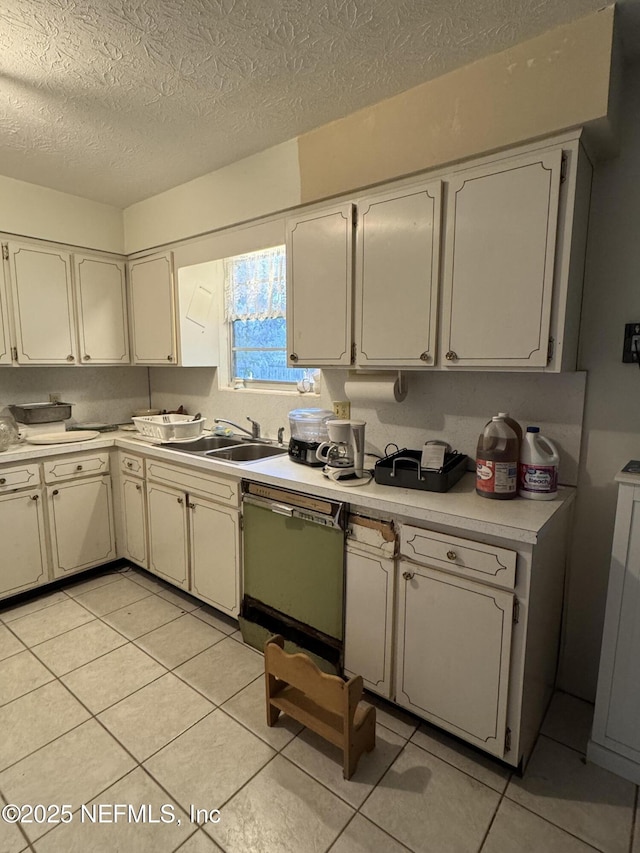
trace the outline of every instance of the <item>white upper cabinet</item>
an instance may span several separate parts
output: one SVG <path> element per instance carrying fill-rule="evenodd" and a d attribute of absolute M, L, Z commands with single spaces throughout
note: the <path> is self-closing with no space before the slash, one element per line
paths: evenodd
<path fill-rule="evenodd" d="M 77 364 L 77 350 L 73 302 L 73 292 L 70 253 L 56 249 L 10 242 L 8 248 L 16 337 L 17 361 L 21 364 Z"/>
<path fill-rule="evenodd" d="M 547 366 L 549 352 L 550 327 L 562 159 L 562 150 L 558 148 L 521 158 L 505 160 L 449 179 L 444 270 L 442 348 L 445 366 L 518 368 Z"/>
<path fill-rule="evenodd" d="M 8 293 L 3 266 L 0 272 L 0 364 L 11 364 L 11 340 L 9 322 L 9 312 Z"/>
<path fill-rule="evenodd" d="M 129 364 L 129 352 L 125 278 L 124 263 L 113 259 L 74 254 L 75 287 L 78 322 L 80 361 L 87 364 Z"/>
<path fill-rule="evenodd" d="M 435 364 L 436 344 L 442 181 L 433 182 L 359 200 L 357 207 L 356 254 L 356 300 L 355 313 L 356 365 L 362 367 L 422 367 Z"/>
<path fill-rule="evenodd" d="M 145 257 L 129 262 L 130 311 L 133 359 L 134 363 L 143 364 L 177 364 L 173 259 L 171 251 Z"/>
<path fill-rule="evenodd" d="M 350 365 L 352 358 L 352 291 L 353 269 L 353 204 L 325 208 L 289 219 L 286 230 L 287 269 L 287 342 L 289 366 L 331 366 Z"/>

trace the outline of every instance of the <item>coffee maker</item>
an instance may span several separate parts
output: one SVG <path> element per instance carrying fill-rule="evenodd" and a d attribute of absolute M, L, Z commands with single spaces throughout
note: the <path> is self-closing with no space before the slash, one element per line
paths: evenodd
<path fill-rule="evenodd" d="M 323 474 L 330 479 L 336 481 L 348 479 L 359 479 L 364 477 L 364 430 L 367 423 L 357 420 L 336 420 L 329 421 L 326 425 L 330 441 L 323 442 L 317 449 L 316 454 L 318 460 L 324 463 Z"/>

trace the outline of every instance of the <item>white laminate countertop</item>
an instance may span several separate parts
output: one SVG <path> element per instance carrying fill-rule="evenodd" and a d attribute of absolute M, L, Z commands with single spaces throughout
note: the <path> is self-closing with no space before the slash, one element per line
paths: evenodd
<path fill-rule="evenodd" d="M 0 464 L 39 460 L 57 455 L 90 451 L 94 449 L 117 447 L 158 459 L 232 477 L 277 486 L 349 503 L 352 508 L 406 521 L 436 524 L 459 529 L 461 534 L 468 532 L 508 539 L 517 542 L 535 544 L 544 534 L 544 529 L 555 514 L 566 509 L 574 499 L 575 488 L 560 487 L 557 498 L 551 501 L 535 501 L 519 498 L 503 501 L 485 499 L 475 493 L 475 476 L 469 472 L 448 492 L 440 493 L 392 487 L 371 482 L 365 486 L 342 485 L 328 481 L 318 469 L 292 462 L 286 454 L 250 464 L 240 465 L 187 454 L 174 449 L 161 447 L 136 439 L 130 431 L 105 432 L 97 439 L 56 445 L 16 444 L 0 455 Z"/>

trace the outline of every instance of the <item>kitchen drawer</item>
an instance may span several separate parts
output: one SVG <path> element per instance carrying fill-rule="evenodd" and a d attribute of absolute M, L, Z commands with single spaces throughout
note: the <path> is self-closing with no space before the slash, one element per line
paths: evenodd
<path fill-rule="evenodd" d="M 76 454 L 72 456 L 61 456 L 44 462 L 44 475 L 46 483 L 53 483 L 65 480 L 84 477 L 91 475 L 109 473 L 109 450 L 81 454 Z"/>
<path fill-rule="evenodd" d="M 240 501 L 240 484 L 238 480 L 198 470 L 183 468 L 147 459 L 147 478 L 188 492 L 210 498 L 228 506 L 239 507 Z"/>
<path fill-rule="evenodd" d="M 40 469 L 38 463 L 23 463 L 0 468 L 0 493 L 7 492 L 18 489 L 40 485 Z"/>
<path fill-rule="evenodd" d="M 119 452 L 119 467 L 121 472 L 134 477 L 144 477 L 144 458 L 129 453 Z"/>
<path fill-rule="evenodd" d="M 400 533 L 400 552 L 402 556 L 415 562 L 449 571 L 453 573 L 508 589 L 514 589 L 517 553 L 511 550 L 475 541 L 447 535 L 409 525 L 402 525 Z"/>

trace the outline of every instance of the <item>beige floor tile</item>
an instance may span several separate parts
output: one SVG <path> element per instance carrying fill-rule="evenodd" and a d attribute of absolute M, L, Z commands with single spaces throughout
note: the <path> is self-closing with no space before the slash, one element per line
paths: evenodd
<path fill-rule="evenodd" d="M 166 589 L 166 585 L 154 576 L 140 569 L 135 568 L 131 568 L 121 572 L 122 576 L 142 586 L 152 592 L 157 592 L 161 590 Z"/>
<path fill-rule="evenodd" d="M 10 823 L 0 819 L 0 850 L 3 853 L 20 853 L 27 848 L 28 842 L 16 824 Z M 4 805 L 7 803 L 0 797 L 0 805 Z"/>
<path fill-rule="evenodd" d="M 36 646 L 32 648 L 33 653 L 58 675 L 63 675 L 127 643 L 128 640 L 98 619 L 94 619 L 81 626 Z"/>
<path fill-rule="evenodd" d="M 506 796 L 606 853 L 627 853 L 630 843 L 635 791 L 633 784 L 591 763 L 586 763 L 578 752 L 541 735 L 522 779 L 513 777 L 506 791 Z"/>
<path fill-rule="evenodd" d="M 512 772 L 511 770 L 499 762 L 430 725 L 422 724 L 411 738 L 411 742 L 424 749 L 472 776 L 479 781 L 501 793 L 505 790 Z"/>
<path fill-rule="evenodd" d="M 130 639 L 134 639 L 153 630 L 158 627 L 180 617 L 184 611 L 180 608 L 156 595 L 151 594 L 141 600 L 129 604 L 105 616 L 104 620 Z"/>
<path fill-rule="evenodd" d="M 540 731 L 549 737 L 577 750 L 585 754 L 588 740 L 590 736 L 594 710 L 594 705 L 562 692 L 556 692 L 553 698 Z"/>
<path fill-rule="evenodd" d="M 134 768 L 135 762 L 115 740 L 94 720 L 89 720 L 11 767 L 0 774 L 0 788 L 11 803 L 70 804 L 74 811 Z M 31 840 L 38 838 L 50 829 L 52 825 L 34 823 L 24 825 L 25 832 Z"/>
<path fill-rule="evenodd" d="M 190 685 L 202 692 L 216 704 L 221 704 L 257 678 L 264 670 L 263 658 L 230 638 L 226 638 L 181 666 L 174 671 Z"/>
<path fill-rule="evenodd" d="M 116 738 L 141 762 L 178 736 L 214 709 L 212 703 L 174 676 L 169 673 L 137 691 L 101 714 L 98 718 Z"/>
<path fill-rule="evenodd" d="M 41 687 L 22 697 L 0 708 L 0 769 L 4 769 L 82 723 L 89 717 L 88 713 L 59 682 L 55 681 Z"/>
<path fill-rule="evenodd" d="M 346 827 L 335 843 L 330 849 L 329 853 L 379 853 L 406 853 L 407 848 L 395 840 L 360 814 L 356 814 L 352 821 Z"/>
<path fill-rule="evenodd" d="M 0 605 L 7 608 L 0 611 L 0 619 L 7 624 L 17 619 L 60 602 L 68 599 L 67 595 L 61 590 L 48 593 L 41 593 L 35 597 L 21 604 L 13 605 Z"/>
<path fill-rule="evenodd" d="M 501 803 L 496 816 L 482 848 L 482 853 L 544 853 L 593 853 L 595 849 L 507 799 L 504 799 Z"/>
<path fill-rule="evenodd" d="M 67 595 L 74 598 L 82 594 L 109 584 L 121 579 L 121 574 L 116 571 L 102 573 L 87 578 L 78 580 L 65 586 L 64 590 Z"/>
<path fill-rule="evenodd" d="M 365 753 L 360 757 L 356 771 L 349 781 L 343 779 L 343 766 L 341 750 L 321 738 L 307 728 L 282 751 L 284 755 L 351 805 L 358 809 L 395 759 L 405 743 L 404 739 L 382 726 L 377 726 L 375 749 L 370 753 Z"/>
<path fill-rule="evenodd" d="M 198 609 L 202 603 L 187 593 L 175 588 L 164 588 L 156 593 L 161 597 L 188 612 Z"/>
<path fill-rule="evenodd" d="M 197 830 L 179 849 L 176 853 L 213 853 L 224 852 L 201 830 Z"/>
<path fill-rule="evenodd" d="M 4 625 L 0 623 L 0 660 L 3 660 L 9 657 L 25 650 L 24 644 Z"/>
<path fill-rule="evenodd" d="M 37 848 L 38 853 L 113 853 L 134 853 L 172 853 L 193 831 L 193 826 L 188 817 L 172 800 L 142 769 L 138 768 L 114 784 L 88 804 L 89 810 L 103 805 L 103 815 L 112 815 L 108 821 L 92 823 L 86 818 L 82 820 L 75 814 L 73 822 L 56 828 L 38 841 Z M 113 804 L 123 804 L 132 806 L 135 814 L 144 814 L 139 809 L 145 809 L 147 822 L 128 820 L 126 814 L 114 819 Z M 161 809 L 163 805 L 172 808 L 164 813 L 168 819 L 172 814 L 175 818 L 172 823 L 163 822 Z"/>
<path fill-rule="evenodd" d="M 147 761 L 144 765 L 155 779 L 173 795 L 184 809 L 193 804 L 198 808 L 217 809 L 274 756 L 273 750 L 220 710 L 216 710 L 169 744 Z"/>
<path fill-rule="evenodd" d="M 167 672 L 167 670 L 131 643 L 127 644 L 65 675 L 61 679 L 78 698 L 94 713 L 99 713 Z"/>
<path fill-rule="evenodd" d="M 279 751 L 295 737 L 304 727 L 288 716 L 281 714 L 276 724 L 270 728 L 266 722 L 266 706 L 264 677 L 259 677 L 230 699 L 222 706 L 224 710 L 268 743 L 275 749 Z"/>
<path fill-rule="evenodd" d="M 167 667 L 173 669 L 207 648 L 224 639 L 225 635 L 220 631 L 189 614 L 185 614 L 171 622 L 160 627 L 138 638 L 135 643 L 142 648 Z"/>
<path fill-rule="evenodd" d="M 31 652 L 26 650 L 20 653 L 0 662 L 0 705 L 3 705 L 19 697 L 52 680 L 54 676 L 35 658 Z"/>
<path fill-rule="evenodd" d="M 129 580 L 125 576 L 121 576 L 114 582 L 102 587 L 81 594 L 76 597 L 77 601 L 97 615 L 105 615 L 152 594 L 147 589 Z"/>
<path fill-rule="evenodd" d="M 396 706 L 373 694 L 367 693 L 364 700 L 376 706 L 376 717 L 377 723 L 383 725 L 402 737 L 406 739 L 410 738 L 416 730 L 420 722 L 414 715 Z"/>
<path fill-rule="evenodd" d="M 499 802 L 500 794 L 409 742 L 360 810 L 365 816 L 417 853 L 431 853 L 435 851 L 478 851 Z"/>
<path fill-rule="evenodd" d="M 205 831 L 229 853 L 314 853 L 328 849 L 353 814 L 353 810 L 329 791 L 282 757 L 278 755 L 240 791 L 221 811 L 220 823 L 205 825 Z"/>
<path fill-rule="evenodd" d="M 238 622 L 225 614 L 221 613 L 208 605 L 204 604 L 192 612 L 192 615 L 206 622 L 226 634 L 229 635 L 238 630 Z"/>
<path fill-rule="evenodd" d="M 21 617 L 10 623 L 12 631 L 28 646 L 35 645 L 73 629 L 93 619 L 93 615 L 70 598 L 66 597 L 62 600 L 45 608 Z"/>

